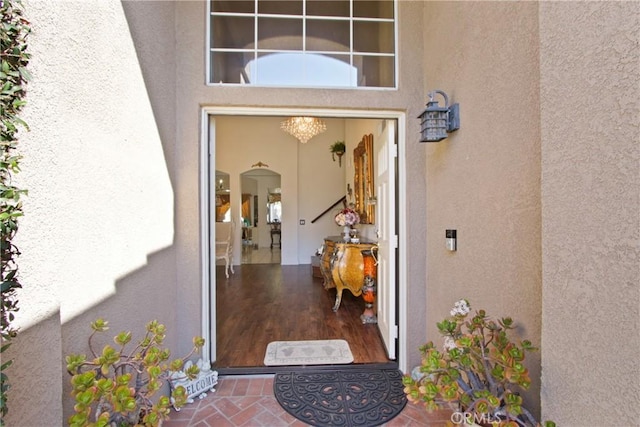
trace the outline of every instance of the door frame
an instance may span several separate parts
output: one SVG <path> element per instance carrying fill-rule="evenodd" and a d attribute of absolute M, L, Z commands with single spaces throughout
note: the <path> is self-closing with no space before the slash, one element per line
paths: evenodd
<path fill-rule="evenodd" d="M 398 209 L 398 247 L 399 255 L 396 269 L 398 302 L 397 307 L 398 324 L 397 343 L 397 360 L 400 371 L 407 372 L 407 279 L 406 223 L 403 219 L 407 218 L 406 170 L 404 166 L 406 139 L 406 113 L 402 111 L 314 108 L 290 108 L 203 106 L 200 113 L 199 200 L 201 271 L 201 336 L 209 343 L 202 348 L 202 360 L 210 362 L 215 351 L 216 336 L 210 321 L 215 318 L 215 292 L 211 292 L 216 288 L 214 269 L 216 264 L 211 262 L 210 236 L 215 230 L 209 204 L 211 195 L 210 174 L 215 172 L 215 140 L 210 137 L 210 116 L 293 116 L 300 115 L 339 118 L 397 120 L 397 148 L 398 152 L 396 168 L 397 179 L 396 186 L 398 190 L 396 201 Z"/>

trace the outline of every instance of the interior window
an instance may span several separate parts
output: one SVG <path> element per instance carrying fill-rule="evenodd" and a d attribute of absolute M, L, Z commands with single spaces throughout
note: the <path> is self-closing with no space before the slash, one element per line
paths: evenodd
<path fill-rule="evenodd" d="M 264 0 L 234 1 L 224 0 L 211 0 L 208 4 L 208 46 L 207 71 L 209 84 L 234 84 L 267 86 L 322 87 L 369 87 L 392 88 L 397 86 L 395 67 L 396 38 L 395 5 L 394 0 L 288 0 L 284 1 Z"/>

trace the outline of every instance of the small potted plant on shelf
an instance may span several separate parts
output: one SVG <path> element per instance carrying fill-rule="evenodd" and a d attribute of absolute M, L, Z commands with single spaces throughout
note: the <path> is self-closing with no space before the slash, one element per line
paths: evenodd
<path fill-rule="evenodd" d="M 335 141 L 330 147 L 330 151 L 332 154 L 332 158 L 335 163 L 336 158 L 335 157 L 337 154 L 339 163 L 340 167 L 341 165 L 341 158 L 344 154 L 346 150 L 346 146 L 344 142 L 345 141 Z"/>
<path fill-rule="evenodd" d="M 169 363 L 170 351 L 160 347 L 165 337 L 165 326 L 153 320 L 146 325 L 146 335 L 135 347 L 125 351 L 125 347 L 132 339 L 131 332 L 121 332 L 114 337 L 116 348 L 107 343 L 98 354 L 94 349 L 92 340 L 95 335 L 108 330 L 108 322 L 101 318 L 91 323 L 92 332 L 88 340 L 92 358 L 88 359 L 84 354 L 72 354 L 66 357 L 67 370 L 71 376 L 72 394 L 75 402 L 74 413 L 68 420 L 70 426 L 118 427 L 131 426 L 160 426 L 168 416 L 171 404 L 178 409 L 186 403 L 189 397 L 185 388 L 181 386 L 172 389 L 171 396 L 155 396 L 166 382 L 177 372 L 192 380 L 198 375 L 199 369 L 195 364 L 182 371 L 184 362 L 204 345 L 204 339 L 200 337 L 193 338 L 194 346 L 191 352 L 183 358 L 176 359 Z"/>
<path fill-rule="evenodd" d="M 479 310 L 473 315 L 468 301 L 463 299 L 455 303 L 450 317 L 437 324 L 438 329 L 444 336 L 444 345 L 441 351 L 431 341 L 421 347 L 422 359 L 421 365 L 415 368 L 411 375 L 404 375 L 403 382 L 408 400 L 415 404 L 423 404 L 430 411 L 447 406 L 454 411 L 451 417 L 451 424 L 486 425 L 497 427 L 529 427 L 542 426 L 524 406 L 519 390 L 526 390 L 531 384 L 528 369 L 524 366 L 525 353 L 535 350 L 530 341 L 513 342 L 506 332 L 513 329 L 513 320 L 509 317 L 493 320 L 483 310 Z M 555 423 L 546 420 L 543 427 L 554 427 Z"/>

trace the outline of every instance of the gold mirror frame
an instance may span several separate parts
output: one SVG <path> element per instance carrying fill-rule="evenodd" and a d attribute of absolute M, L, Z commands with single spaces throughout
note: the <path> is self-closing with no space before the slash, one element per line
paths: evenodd
<path fill-rule="evenodd" d="M 360 224 L 375 224 L 375 205 L 367 202 L 375 195 L 373 176 L 373 134 L 363 135 L 362 140 L 354 150 L 354 166 L 355 170 L 354 183 L 355 209 L 360 216 Z"/>

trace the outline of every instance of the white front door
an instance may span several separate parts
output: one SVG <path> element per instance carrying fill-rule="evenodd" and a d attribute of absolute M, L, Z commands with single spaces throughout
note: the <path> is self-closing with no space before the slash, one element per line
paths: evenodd
<path fill-rule="evenodd" d="M 396 122 L 392 120 L 385 120 L 382 131 L 374 145 L 377 147 L 377 160 L 376 193 L 377 197 L 376 210 L 376 218 L 379 224 L 378 253 L 379 262 L 378 266 L 377 289 L 378 300 L 377 307 L 378 324 L 389 358 L 396 360 L 396 341 L 398 337 L 398 331 L 396 317 L 396 281 L 397 237 L 395 213 L 396 209 L 396 200 L 395 170 L 397 154 L 396 135 Z"/>
<path fill-rule="evenodd" d="M 215 310 L 216 304 L 215 243 L 216 239 L 215 214 L 215 185 L 211 184 L 215 177 L 216 166 L 215 151 L 215 118 L 203 109 L 201 118 L 202 122 L 203 146 L 201 147 L 200 166 L 202 171 L 200 175 L 201 199 L 200 203 L 201 209 L 201 250 L 202 278 L 203 282 L 202 291 L 202 335 L 206 340 L 207 344 L 202 350 L 202 360 L 213 363 L 217 360 L 216 349 L 216 340 L 217 336 Z"/>

